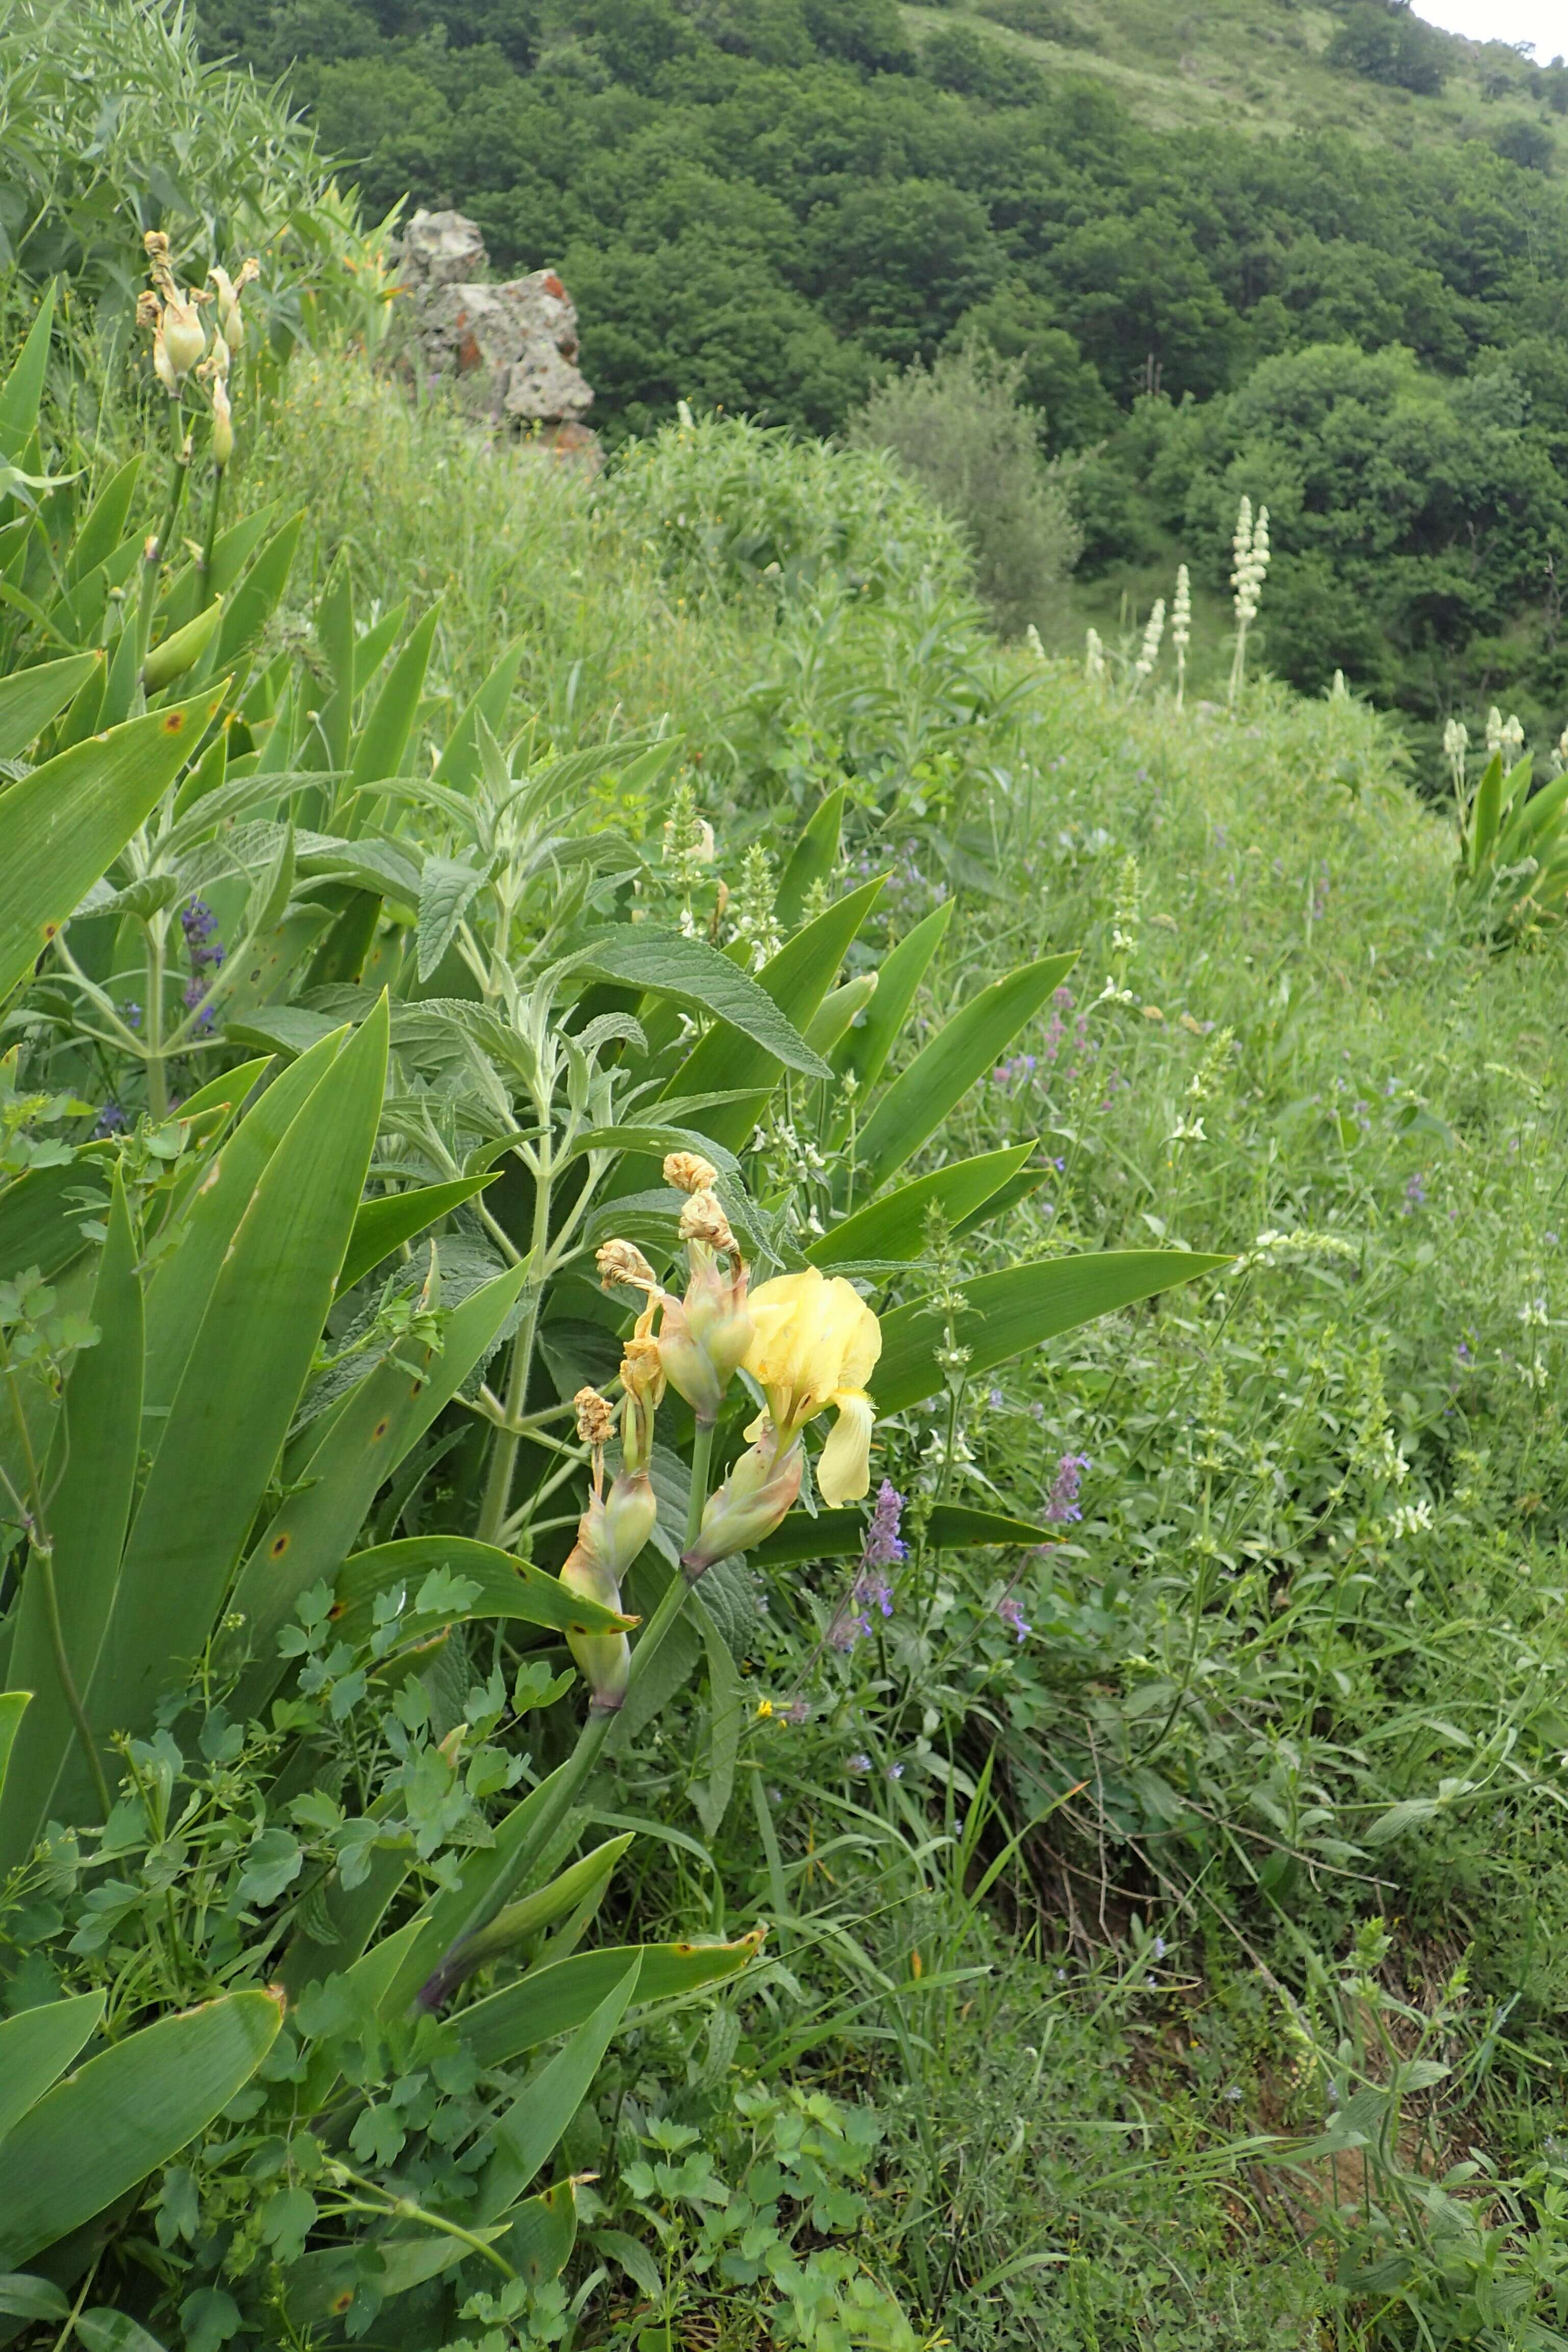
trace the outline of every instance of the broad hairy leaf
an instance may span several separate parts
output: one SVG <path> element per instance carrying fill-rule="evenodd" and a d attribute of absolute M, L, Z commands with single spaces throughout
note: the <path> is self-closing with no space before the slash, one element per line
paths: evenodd
<path fill-rule="evenodd" d="M 718 1106 L 703 1118 L 706 1129 L 732 1151 L 742 1148 L 751 1137 L 761 1106 L 779 1076 L 783 1058 L 722 1022 L 700 1041 L 674 1072 L 665 1090 L 667 1097 L 682 1097 L 742 1090 L 740 1098 Z M 757 976 L 756 984 L 802 1032 L 809 1024 L 832 985 L 846 951 L 871 913 L 886 880 L 879 877 L 837 901 L 786 942 Z"/>
<path fill-rule="evenodd" d="M 486 881 L 485 872 L 464 861 L 434 855 L 426 857 L 421 874 L 416 933 L 417 974 L 422 982 L 428 980 L 441 963 L 474 898 Z"/>
<path fill-rule="evenodd" d="M 0 2144 L 0 2263 L 18 2265 L 68 2234 L 172 2158 L 213 2120 L 250 2078 L 275 2040 L 282 2017 L 281 2000 L 265 1990 L 227 1995 L 128 2035 L 37 2100 Z"/>
<path fill-rule="evenodd" d="M 973 1377 L 1071 1328 L 1231 1264 L 1229 1257 L 1177 1251 L 1096 1252 L 1044 1260 L 964 1281 L 965 1309 L 955 1318 L 955 1343 L 970 1349 L 967 1371 Z M 919 1302 L 899 1307 L 882 1318 L 883 1351 L 871 1381 L 879 1412 L 894 1413 L 940 1390 L 944 1379 L 935 1351 L 945 1344 L 942 1318 Z"/>
<path fill-rule="evenodd" d="M 659 994 L 716 1018 L 724 1028 L 740 1034 L 771 1060 L 814 1076 L 828 1076 L 827 1065 L 807 1045 L 790 1014 L 781 1009 L 763 975 L 754 980 L 708 942 L 643 926 L 616 925 L 599 930 L 571 960 L 574 968 L 595 978 Z"/>

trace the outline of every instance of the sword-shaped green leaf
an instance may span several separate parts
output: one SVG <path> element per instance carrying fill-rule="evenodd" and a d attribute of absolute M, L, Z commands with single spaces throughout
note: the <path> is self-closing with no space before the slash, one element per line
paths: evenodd
<path fill-rule="evenodd" d="M 262 549 L 232 595 L 224 614 L 217 655 L 218 667 L 227 667 L 252 644 L 279 601 L 287 583 L 305 518 L 302 510 L 284 522 Z"/>
<path fill-rule="evenodd" d="M 630 1963 L 640 1960 L 637 1997 L 639 2005 L 682 1997 L 736 1975 L 751 1962 L 763 1945 L 765 1930 L 760 1927 L 736 1941 L 711 1944 L 671 1943 L 612 1948 L 570 1957 L 544 1967 L 458 2013 L 454 2022 L 482 2068 L 496 2068 L 580 2025 L 622 1979 Z"/>
<path fill-rule="evenodd" d="M 889 951 L 878 969 L 878 987 L 862 1024 L 849 1032 L 832 1058 L 837 1073 L 853 1072 L 863 1097 L 879 1077 L 901 1032 L 921 982 L 943 939 L 952 916 L 954 902 L 950 899 L 925 918 Z"/>
<path fill-rule="evenodd" d="M 877 1189 L 910 1158 L 981 1076 L 993 1067 L 1017 1034 L 1037 1014 L 1076 962 L 1076 954 L 1045 957 L 1012 973 L 980 992 L 938 1033 L 878 1100 L 858 1138 L 857 1153 L 868 1188 Z"/>
<path fill-rule="evenodd" d="M 822 1268 L 854 1262 L 910 1260 L 919 1255 L 924 1243 L 927 1220 L 932 1205 L 939 1207 L 950 1230 L 983 1205 L 1019 1171 L 1036 1147 L 1033 1141 L 961 1161 L 921 1178 L 843 1219 L 805 1250 L 806 1258 Z"/>
<path fill-rule="evenodd" d="M 3 1793 L 9 1761 L 17 1728 L 30 1702 L 31 1693 L 25 1690 L 0 1691 L 0 1793 Z"/>
<path fill-rule="evenodd" d="M 335 1580 L 332 1619 L 342 1639 L 355 1643 L 370 1632 L 375 1598 L 402 1585 L 410 1589 L 410 1631 L 431 1631 L 437 1623 L 479 1619 L 515 1620 L 564 1631 L 570 1627 L 594 1633 L 632 1630 L 638 1620 L 614 1612 L 570 1591 L 552 1574 L 496 1547 L 473 1539 L 447 1535 L 404 1538 L 357 1554 L 344 1561 Z M 443 1610 L 436 1620 L 416 1614 L 411 1604 L 425 1576 L 443 1567 L 475 1591 L 459 1611 Z"/>
<path fill-rule="evenodd" d="M 169 1406 L 197 1338 L 219 1270 L 266 1167 L 310 1095 L 333 1066 L 350 1032 L 340 1026 L 282 1071 L 256 1102 L 221 1150 L 216 1162 L 186 1212 L 182 1239 L 162 1260 L 148 1289 L 145 1403 L 153 1412 Z"/>
<path fill-rule="evenodd" d="M 86 1692 L 97 1665 L 112 1609 L 141 1446 L 144 1318 L 136 1247 L 121 1183 L 117 1174 L 90 1313 L 100 1335 L 97 1346 L 78 1352 L 66 1390 L 60 1429 L 48 1470 L 55 1580 L 65 1652 L 78 1692 Z M 16 1738 L 0 1800 L 0 1869 L 24 1861 L 47 1826 L 68 1761 L 79 1776 L 84 1770 L 70 1712 L 58 1675 L 46 1592 L 35 1563 L 25 1571 L 9 1671 L 17 1683 L 36 1694 Z"/>
<path fill-rule="evenodd" d="M 353 746 L 349 771 L 349 793 L 366 793 L 369 787 L 400 773 L 417 712 L 440 608 L 436 604 L 420 618 L 396 657 Z M 368 796 L 361 799 L 347 825 L 351 835 L 365 832 L 371 814 Z"/>
<path fill-rule="evenodd" d="M 0 759 L 19 759 L 53 719 L 72 699 L 104 656 L 94 651 L 69 656 L 19 671 L 0 680 Z"/>
<path fill-rule="evenodd" d="M 327 1084 L 311 1094 L 267 1163 L 220 1266 L 131 1530 L 111 1619 L 87 1706 L 97 1731 L 149 1729 L 157 1697 L 201 1650 L 222 1602 L 238 1553 L 276 1466 L 321 1334 L 358 1206 L 381 1110 L 386 1063 L 388 1017 L 384 998 L 346 1045 Z"/>
<path fill-rule="evenodd" d="M 1005 1269 L 964 1283 L 965 1308 L 954 1318 L 955 1344 L 970 1350 L 966 1370 L 975 1376 L 1065 1331 L 1229 1265 L 1229 1257 L 1176 1251 L 1127 1251 L 1079 1254 Z M 941 1389 L 944 1376 L 935 1352 L 945 1345 L 942 1318 L 916 1301 L 881 1318 L 883 1349 L 871 1383 L 879 1412 L 894 1413 Z"/>
<path fill-rule="evenodd" d="M 150 713 L 63 751 L 0 794 L 0 1000 L 10 992 L 150 813 L 197 743 L 220 702 L 211 692 L 184 704 Z"/>
<path fill-rule="evenodd" d="M 801 833 L 781 878 L 776 895 L 774 914 L 783 930 L 795 930 L 803 919 L 805 904 L 814 883 L 828 883 L 837 863 L 843 814 L 847 788 L 841 786 L 827 793 Z"/>
<path fill-rule="evenodd" d="M 514 690 L 525 646 L 521 637 L 506 647 L 485 679 L 460 715 L 447 741 L 435 771 L 435 782 L 465 792 L 470 791 L 479 771 L 479 725 L 481 721 L 498 740 L 503 736 L 506 709 Z"/>
<path fill-rule="evenodd" d="M 363 1202 L 358 1214 L 337 1287 L 345 1292 L 400 1246 L 454 1209 L 474 1197 L 497 1179 L 493 1173 L 411 1190 Z"/>
<path fill-rule="evenodd" d="M 45 2003 L 0 2022 L 0 2142 L 64 2073 L 99 2024 L 104 2007 L 104 1993 L 97 1991 Z"/>
<path fill-rule="evenodd" d="M 56 289 L 52 281 L 45 293 L 22 349 L 0 391 L 0 460 L 20 464 L 37 425 L 49 352 Z"/>
<path fill-rule="evenodd" d="M 164 2019 L 113 2045 L 36 2103 L 0 2144 L 0 2265 L 19 2265 L 89 2221 L 174 2155 L 209 2124 L 247 2082 L 271 2045 L 281 2021 L 281 2001 L 266 1991 L 245 1991 Z"/>
<path fill-rule="evenodd" d="M 814 1517 L 802 1511 L 791 1512 L 775 1533 L 746 1555 L 753 1570 L 766 1570 L 809 1561 L 858 1557 L 865 1543 L 868 1521 L 861 1512 L 847 1509 L 821 1510 Z M 933 1508 L 922 1540 L 932 1549 L 995 1546 L 1033 1546 L 1052 1540 L 1052 1528 L 1009 1515 L 949 1504 Z"/>
<path fill-rule="evenodd" d="M 237 1712 L 260 1713 L 283 1674 L 277 1639 L 307 1587 L 335 1573 L 357 1537 L 377 1489 L 449 1402 L 493 1339 L 517 1297 L 526 1269 L 521 1265 L 491 1279 L 450 1312 L 440 1353 L 428 1359 L 417 1376 L 390 1357 L 364 1380 L 324 1427 L 321 1437 L 299 1468 L 300 1490 L 289 1496 L 263 1531 L 237 1580 L 232 1605 L 245 1619 L 252 1658 L 232 1702 Z"/>
<path fill-rule="evenodd" d="M 479 2183 L 479 2210 L 482 2221 L 490 2221 L 511 2207 L 538 2173 L 560 2140 L 588 2092 L 609 2043 L 637 1990 L 641 1963 L 636 1958 L 570 2042 L 528 2081 L 480 2146 L 488 2159 Z"/>

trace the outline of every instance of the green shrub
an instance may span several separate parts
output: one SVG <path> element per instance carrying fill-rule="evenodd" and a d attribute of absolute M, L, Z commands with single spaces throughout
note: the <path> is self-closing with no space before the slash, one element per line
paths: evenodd
<path fill-rule="evenodd" d="M 709 415 L 668 427 L 627 449 L 610 470 L 599 496 L 605 511 L 641 542 L 662 572 L 689 593 L 736 594 L 754 588 L 787 605 L 835 583 L 850 593 L 889 602 L 907 600 L 924 581 L 943 591 L 964 586 L 968 570 L 959 532 L 949 529 L 883 452 L 867 445 L 849 459 L 828 446 L 742 420 Z"/>
<path fill-rule="evenodd" d="M 890 449 L 956 525 L 973 552 L 976 587 L 1002 628 L 1016 634 L 1041 612 L 1052 588 L 1070 572 L 1081 545 L 1064 478 L 1046 466 L 1040 453 L 1040 421 L 1018 403 L 1022 362 L 1005 362 L 978 342 L 942 352 L 929 369 L 919 363 L 878 389 L 847 428 L 851 446 Z"/>

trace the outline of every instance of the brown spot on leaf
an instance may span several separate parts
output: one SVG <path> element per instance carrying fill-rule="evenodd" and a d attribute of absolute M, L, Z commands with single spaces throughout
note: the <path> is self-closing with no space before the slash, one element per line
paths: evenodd
<path fill-rule="evenodd" d="M 275 1537 L 268 1548 L 268 1557 L 274 1559 L 281 1558 L 290 1547 L 292 1539 L 291 1533 L 286 1530 Z"/>
<path fill-rule="evenodd" d="M 385 1437 L 390 1425 L 390 1418 L 384 1415 L 374 1426 L 372 1433 L 372 1443 L 378 1442 Z"/>
<path fill-rule="evenodd" d="M 176 734 L 184 730 L 186 714 L 181 709 L 172 709 L 165 714 L 163 724 L 163 731 L 172 734 Z"/>

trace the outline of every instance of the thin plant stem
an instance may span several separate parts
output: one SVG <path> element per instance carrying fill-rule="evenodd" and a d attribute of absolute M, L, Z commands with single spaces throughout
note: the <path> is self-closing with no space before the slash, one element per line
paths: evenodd
<path fill-rule="evenodd" d="M 460 2242 L 494 2265 L 510 2281 L 518 2274 L 497 2250 L 478 2235 L 424 2206 L 414 2199 L 406 2196 L 371 2202 L 368 2197 L 341 2199 L 337 2210 L 363 2212 L 384 2218 L 415 2221 Z M 375 2184 L 361 2180 L 358 2176 L 342 2171 L 342 2177 L 374 2193 Z"/>
<path fill-rule="evenodd" d="M 212 566 L 226 469 L 224 466 L 215 464 L 213 486 L 199 573 L 198 611 L 205 609 L 212 598 Z"/>
<path fill-rule="evenodd" d="M 7 1356 L 4 1365 L 32 1501 L 32 1509 L 26 1513 L 31 1557 L 30 1569 L 38 1571 L 58 1679 L 105 1820 L 112 1807 L 109 1786 L 66 1650 L 54 1565 L 53 1546 L 43 1517 L 43 1489 L 30 1433 L 19 1393 L 16 1371 Z"/>
<path fill-rule="evenodd" d="M 153 1119 L 161 1121 L 168 1115 L 167 1069 L 163 1036 L 163 997 L 166 982 L 163 917 L 156 914 L 147 927 L 148 947 L 145 1058 L 148 1086 L 148 1108 Z"/>
<path fill-rule="evenodd" d="M 616 1717 L 613 1712 L 590 1713 L 572 1755 L 555 1776 L 549 1795 L 526 1836 L 463 1925 L 418 1998 L 441 1982 L 454 1955 L 497 1916 L 512 1895 L 568 1812 L 596 1760 Z M 678 1570 L 672 1576 L 632 1654 L 626 1696 L 629 1700 L 647 1674 L 662 1644 L 685 1607 L 697 1580 Z M 694 1445 L 688 1546 L 700 1528 L 707 1496 L 713 1432 L 700 1427 Z"/>
<path fill-rule="evenodd" d="M 506 1426 L 497 1430 L 477 1533 L 480 1541 L 496 1544 L 508 1520 L 510 1491 L 521 1438 L 515 1426 L 523 1420 L 549 1246 L 549 1224 L 552 1185 L 548 1137 L 542 1144 L 537 1170 L 532 1234 L 524 1313 L 514 1340 L 505 1405 Z"/>
<path fill-rule="evenodd" d="M 702 1516 L 707 1502 L 714 1433 L 713 1425 L 699 1424 L 695 1433 L 689 1493 L 683 1550 L 689 1550 L 700 1531 Z"/>
<path fill-rule="evenodd" d="M 105 1772 L 94 1741 L 89 1722 L 70 1667 L 64 1640 L 52 1547 L 34 1539 L 32 1565 L 39 1575 L 58 1678 L 85 1760 L 88 1766 L 103 1819 L 107 1820 L 112 1802 Z"/>
<path fill-rule="evenodd" d="M 147 542 L 143 551 L 142 572 L 136 618 L 136 664 L 138 679 L 147 655 L 163 560 L 171 543 L 187 484 L 192 452 L 189 436 L 184 433 L 183 408 L 175 403 L 172 415 L 175 449 L 169 501 L 157 536 Z"/>

